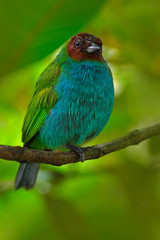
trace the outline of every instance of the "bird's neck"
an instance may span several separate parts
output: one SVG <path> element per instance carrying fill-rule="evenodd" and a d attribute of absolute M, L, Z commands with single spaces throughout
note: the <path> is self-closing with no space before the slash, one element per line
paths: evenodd
<path fill-rule="evenodd" d="M 59 80 L 63 82 L 63 84 L 78 86 L 86 85 L 92 85 L 92 87 L 95 87 L 99 85 L 109 84 L 110 81 L 112 81 L 112 76 L 109 68 L 105 62 L 91 61 L 87 60 L 79 62 L 76 62 L 68 57 L 64 63 L 62 65 L 62 74 Z"/>
<path fill-rule="evenodd" d="M 70 57 L 67 57 L 67 58 L 64 64 L 64 68 L 67 68 L 67 70 L 78 72 L 81 74 L 85 71 L 90 71 L 90 70 L 94 72 L 95 71 L 102 70 L 102 69 L 106 70 L 106 67 L 107 65 L 105 61 L 102 62 L 98 61 L 87 60 L 77 61 L 72 60 Z"/>

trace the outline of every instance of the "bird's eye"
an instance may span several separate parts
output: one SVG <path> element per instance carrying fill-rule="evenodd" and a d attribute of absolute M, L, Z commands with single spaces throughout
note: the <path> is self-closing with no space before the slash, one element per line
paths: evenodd
<path fill-rule="evenodd" d="M 79 48 L 81 45 L 81 41 L 78 39 L 75 43 L 75 48 Z"/>

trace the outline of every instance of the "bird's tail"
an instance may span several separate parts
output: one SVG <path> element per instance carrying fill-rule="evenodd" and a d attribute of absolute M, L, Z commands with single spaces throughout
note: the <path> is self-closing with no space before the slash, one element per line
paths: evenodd
<path fill-rule="evenodd" d="M 15 190 L 20 189 L 18 188 L 23 187 L 28 190 L 28 189 L 33 188 L 34 185 L 37 177 L 38 171 L 40 164 L 38 163 L 21 163 L 18 171 L 16 176 L 15 183 Z"/>

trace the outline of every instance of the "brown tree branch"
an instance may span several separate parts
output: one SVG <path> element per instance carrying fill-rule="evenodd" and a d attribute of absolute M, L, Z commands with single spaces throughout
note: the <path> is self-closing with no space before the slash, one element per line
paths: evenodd
<path fill-rule="evenodd" d="M 22 162 L 26 161 L 29 162 L 33 162 L 49 164 L 53 165 L 60 166 L 65 164 L 78 162 L 80 161 L 78 155 L 73 152 L 46 151 L 30 149 L 28 148 L 24 148 L 17 146 L 17 147 L 2 145 L 0 145 L 0 158 L 13 161 Z M 158 123 L 148 127 L 140 129 L 141 130 L 135 130 L 130 132 L 126 135 L 122 137 L 116 139 L 107 143 L 102 144 L 90 147 L 84 148 L 85 159 L 87 160 L 100 158 L 101 157 L 112 152 L 125 148 L 132 145 L 136 145 L 145 140 L 152 137 L 160 134 L 160 123 Z"/>

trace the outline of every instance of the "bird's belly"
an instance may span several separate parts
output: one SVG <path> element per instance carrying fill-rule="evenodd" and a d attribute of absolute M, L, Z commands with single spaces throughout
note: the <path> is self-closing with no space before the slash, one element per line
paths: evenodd
<path fill-rule="evenodd" d="M 80 144 L 87 140 L 89 140 L 99 134 L 106 124 L 110 116 L 112 109 L 112 104 L 113 106 L 112 99 L 106 94 L 101 95 L 99 94 L 94 94 L 93 96 L 85 95 L 87 96 L 84 95 L 76 101 L 76 99 L 72 102 L 70 107 L 69 126 L 69 130 L 72 136 L 71 140 L 70 141 L 71 144 Z"/>
<path fill-rule="evenodd" d="M 65 145 L 69 143 L 74 145 L 78 145 L 83 143 L 84 141 L 89 140 L 99 134 L 106 124 L 109 118 L 112 111 L 113 103 L 113 98 L 112 94 L 107 94 L 107 92 L 101 92 L 101 94 L 91 94 L 87 93 L 79 94 L 79 98 L 73 94 L 68 95 L 68 97 L 63 98 L 57 102 L 56 106 L 52 109 L 45 121 L 40 131 L 40 135 L 41 139 L 45 146 L 49 149 L 53 149 L 58 148 Z"/>

